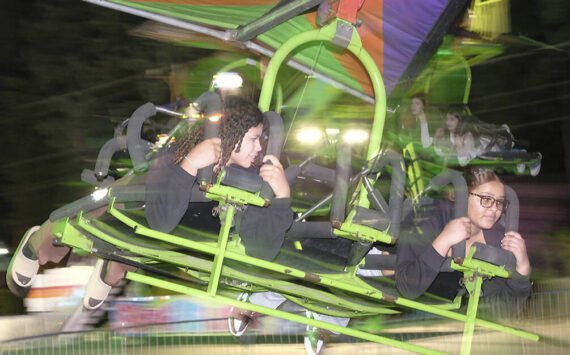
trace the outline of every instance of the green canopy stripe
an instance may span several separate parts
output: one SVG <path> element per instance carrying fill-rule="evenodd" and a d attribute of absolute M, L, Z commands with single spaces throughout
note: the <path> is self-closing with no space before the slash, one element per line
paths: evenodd
<path fill-rule="evenodd" d="M 191 5 L 171 4 L 147 2 L 136 2 L 124 0 L 108 0 L 111 2 L 138 9 L 186 20 L 228 29 L 234 29 L 241 25 L 247 24 L 261 16 L 271 9 L 273 5 L 241 6 L 223 6 Z"/>

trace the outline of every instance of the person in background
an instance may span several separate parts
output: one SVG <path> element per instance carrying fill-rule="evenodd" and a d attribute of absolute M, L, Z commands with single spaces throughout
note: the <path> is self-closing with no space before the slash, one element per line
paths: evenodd
<path fill-rule="evenodd" d="M 436 131 L 433 141 L 434 151 L 440 156 L 455 156 L 455 140 L 457 128 L 459 124 L 460 118 L 462 116 L 462 112 L 458 110 L 448 110 L 445 116 L 445 123 L 443 127 L 439 127 Z"/>

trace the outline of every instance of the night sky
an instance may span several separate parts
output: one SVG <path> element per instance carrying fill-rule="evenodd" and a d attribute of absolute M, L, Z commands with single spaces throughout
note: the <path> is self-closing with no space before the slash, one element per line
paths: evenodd
<path fill-rule="evenodd" d="M 113 128 L 144 102 L 167 103 L 170 97 L 167 82 L 145 76 L 147 70 L 166 74 L 171 64 L 185 62 L 208 55 L 208 51 L 170 45 L 128 35 L 129 31 L 141 23 L 142 19 L 78 1 L 3 1 L 0 5 L 0 108 L 0 122 L 3 152 L 0 156 L 0 194 L 2 239 L 15 246 L 28 226 L 42 223 L 53 209 L 87 194 L 91 187 L 78 184 L 82 168 L 93 169 L 98 150 L 105 141 L 113 136 Z M 544 48 L 534 45 L 512 44 L 504 55 L 472 68 L 473 79 L 470 108 L 483 120 L 495 123 L 508 123 L 516 137 L 529 142 L 529 150 L 542 152 L 544 157 L 541 175 L 536 178 L 525 177 L 520 179 L 533 183 L 569 183 L 568 147 L 562 143 L 570 137 L 570 114 L 567 109 L 570 94 L 570 2 L 562 0 L 550 0 L 539 2 L 512 1 L 512 32 L 556 47 Z"/>

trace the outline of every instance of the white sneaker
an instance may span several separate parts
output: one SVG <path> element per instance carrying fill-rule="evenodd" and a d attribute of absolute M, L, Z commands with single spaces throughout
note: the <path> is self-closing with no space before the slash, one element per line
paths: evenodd
<path fill-rule="evenodd" d="M 39 270 L 39 261 L 32 256 L 32 258 L 25 255 L 23 251 L 27 246 L 29 239 L 36 231 L 40 229 L 40 226 L 34 226 L 27 231 L 21 241 L 17 249 L 15 256 L 13 257 L 8 269 L 7 276 L 7 282 L 8 286 L 13 293 L 19 296 L 25 296 L 25 294 L 31 286 Z M 23 288 L 23 290 L 18 288 Z"/>
<path fill-rule="evenodd" d="M 230 315 L 228 318 L 228 327 L 231 334 L 237 337 L 242 336 L 245 332 L 250 324 L 259 316 L 259 313 L 253 312 L 254 311 L 243 310 L 233 306 L 230 310 Z M 238 296 L 237 300 L 249 303 L 250 293 L 244 292 Z"/>
<path fill-rule="evenodd" d="M 83 304 L 85 308 L 91 310 L 99 308 L 103 304 L 112 288 L 112 287 L 104 282 L 102 278 L 103 276 L 103 267 L 106 267 L 106 260 L 102 259 L 98 259 L 90 278 L 87 284 L 83 300 Z"/>
<path fill-rule="evenodd" d="M 531 165 L 529 165 L 530 171 L 530 175 L 533 176 L 533 177 L 538 175 L 540 171 L 541 167 L 541 160 L 542 156 L 541 153 L 538 153 L 539 155 L 537 163 L 535 163 Z"/>

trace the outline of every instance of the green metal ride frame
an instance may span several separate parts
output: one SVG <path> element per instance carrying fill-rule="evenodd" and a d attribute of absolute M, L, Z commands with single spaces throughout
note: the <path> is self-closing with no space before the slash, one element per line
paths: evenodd
<path fill-rule="evenodd" d="M 232 225 L 233 207 L 228 208 L 222 215 L 223 225 L 217 243 L 199 243 L 180 237 L 155 231 L 137 223 L 115 208 L 113 201 L 109 206 L 108 212 L 122 222 L 131 227 L 135 234 L 152 238 L 180 247 L 198 251 L 215 256 L 213 262 L 190 256 L 180 252 L 141 247 L 121 240 L 101 231 L 81 214 L 76 217 L 76 228 L 67 218 L 54 223 L 54 234 L 66 245 L 89 252 L 98 253 L 93 248 L 93 242 L 81 233 L 80 228 L 102 240 L 118 247 L 126 254 L 137 255 L 129 259 L 143 264 L 144 260 L 162 261 L 177 265 L 182 269 L 192 268 L 205 273 L 209 288 L 205 291 L 156 278 L 129 273 L 127 278 L 177 292 L 184 293 L 258 312 L 294 321 L 408 350 L 427 354 L 438 353 L 431 350 L 350 329 L 312 320 L 272 309 L 238 301 L 220 294 L 218 290 L 219 282 L 222 278 L 227 286 L 236 286 L 240 283 L 226 281 L 229 278 L 243 282 L 255 283 L 259 287 L 289 294 L 296 294 L 300 297 L 342 308 L 353 310 L 349 312 L 331 313 L 338 316 L 359 316 L 371 314 L 388 314 L 396 312 L 391 307 L 397 305 L 420 310 L 464 322 L 465 328 L 463 347 L 468 350 L 475 325 L 481 326 L 533 340 L 539 339 L 536 335 L 475 318 L 481 279 L 485 276 L 489 277 L 491 273 L 501 276 L 508 276 L 503 268 L 493 266 L 471 258 L 474 251 L 464 260 L 457 260 L 451 265 L 458 270 L 465 272 L 467 288 L 473 290 L 466 315 L 447 310 L 442 307 L 423 304 L 419 302 L 386 295 L 357 278 L 349 278 L 346 274 L 332 275 L 312 274 L 289 267 L 247 256 L 243 250 L 232 250 L 226 248 L 230 230 L 226 226 Z M 223 264 L 223 258 L 238 261 L 302 280 L 366 297 L 379 302 L 377 307 L 364 306 L 360 303 L 343 300 L 327 292 L 319 291 L 284 281 L 253 277 L 248 273 L 240 273 Z M 479 269 L 486 270 L 486 276 L 475 271 Z"/>
<path fill-rule="evenodd" d="M 262 112 L 269 110 L 277 73 L 283 62 L 290 53 L 296 48 L 306 43 L 317 41 L 323 41 L 332 42 L 337 32 L 337 28 L 341 26 L 350 26 L 353 28 L 352 37 L 346 49 L 356 56 L 364 66 L 370 77 L 374 91 L 375 107 L 373 124 L 371 130 L 368 148 L 366 156 L 366 161 L 370 161 L 379 154 L 381 145 L 386 113 L 386 93 L 380 72 L 373 59 L 362 46 L 359 34 L 353 26 L 349 22 L 337 19 L 318 30 L 310 31 L 299 34 L 285 42 L 275 53 L 268 66 L 264 80 L 260 96 L 259 107 Z M 366 191 L 362 188 L 357 205 L 368 208 L 369 204 Z"/>
<path fill-rule="evenodd" d="M 532 340 L 539 339 L 536 335 L 476 318 L 477 306 L 483 277 L 507 277 L 503 269 L 472 259 L 472 252 L 463 260 L 457 260 L 451 265 L 465 274 L 466 284 L 471 295 L 466 315 L 449 310 L 458 302 L 436 305 L 430 305 L 388 294 L 373 287 L 351 273 L 333 274 L 321 274 L 306 272 L 295 268 L 248 256 L 240 242 L 239 236 L 231 234 L 235 209 L 247 204 L 266 205 L 267 201 L 256 194 L 220 185 L 221 176 L 215 184 L 205 185 L 208 198 L 219 201 L 219 208 L 222 227 L 216 242 L 199 242 L 186 238 L 153 230 L 137 222 L 115 207 L 113 197 L 107 211 L 113 217 L 129 227 L 134 235 L 149 238 L 156 243 L 162 242 L 172 245 L 172 250 L 149 247 L 110 235 L 119 232 L 95 219 L 91 220 L 79 213 L 74 222 L 67 218 L 55 222 L 53 232 L 59 242 L 87 253 L 101 254 L 92 236 L 119 249 L 112 254 L 142 267 L 162 262 L 175 265 L 188 276 L 188 280 L 169 281 L 132 272 L 127 273 L 127 279 L 225 304 L 289 320 L 419 353 L 436 354 L 440 352 L 385 337 L 308 318 L 294 314 L 239 301 L 223 294 L 222 289 L 258 290 L 263 289 L 284 293 L 292 300 L 311 300 L 320 312 L 347 317 L 375 314 L 390 314 L 398 312 L 397 307 L 416 309 L 465 323 L 462 354 L 469 353 L 474 326 L 480 326 Z M 374 122 L 367 157 L 369 161 L 378 154 L 384 125 L 385 105 L 385 95 L 380 74 L 372 59 L 362 48 L 357 32 L 353 31 L 348 49 L 360 59 L 370 74 L 375 90 L 376 105 Z M 264 112 L 269 108 L 271 93 L 279 66 L 291 51 L 302 44 L 312 41 L 331 41 L 335 36 L 338 20 L 318 30 L 297 35 L 285 43 L 276 53 L 269 65 L 261 94 L 260 107 Z M 365 240 L 391 242 L 392 238 L 384 232 L 347 223 L 348 229 L 334 232 L 341 236 L 356 240 L 365 236 Z M 227 259 L 283 275 L 282 279 L 267 278 L 240 271 L 225 263 Z M 366 195 L 361 193 L 358 205 L 368 207 Z M 195 256 L 183 251 L 197 251 L 203 256 Z M 342 297 L 335 294 L 335 290 L 351 297 Z M 305 302 L 304 306 L 311 308 L 310 302 Z"/>

